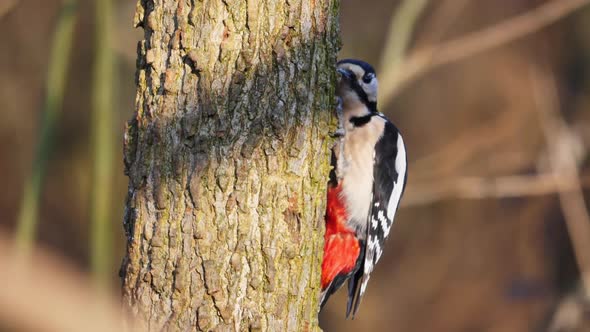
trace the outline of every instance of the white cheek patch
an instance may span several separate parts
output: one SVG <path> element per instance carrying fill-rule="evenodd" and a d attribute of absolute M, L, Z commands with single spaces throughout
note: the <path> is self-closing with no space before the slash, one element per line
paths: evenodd
<path fill-rule="evenodd" d="M 370 84 L 361 83 L 364 85 L 362 85 L 363 89 L 367 95 L 368 100 L 372 102 L 376 102 L 377 101 L 377 97 L 378 83 L 376 78 L 374 78 Z"/>

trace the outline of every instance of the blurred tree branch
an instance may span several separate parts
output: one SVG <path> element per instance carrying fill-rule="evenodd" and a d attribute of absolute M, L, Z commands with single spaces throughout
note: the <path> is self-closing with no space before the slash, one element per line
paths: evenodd
<path fill-rule="evenodd" d="M 438 43 L 453 24 L 456 23 L 461 13 L 471 0 L 450 0 L 446 1 L 442 1 L 438 3 L 438 7 L 433 14 L 428 25 L 428 29 L 420 33 L 420 35 L 416 35 L 415 45 L 424 44 L 426 45 Z"/>
<path fill-rule="evenodd" d="M 465 199 L 501 198 L 546 195 L 555 193 L 562 190 L 574 190 L 579 187 L 590 188 L 590 175 L 582 176 L 580 180 L 557 178 L 551 173 L 545 174 L 533 175 L 518 175 L 484 178 L 486 177 L 457 177 L 444 181 L 433 183 L 412 183 L 404 197 L 401 206 L 408 207 L 430 204 L 435 202 L 454 198 Z"/>
<path fill-rule="evenodd" d="M 581 293 L 584 291 L 578 287 L 576 288 L 560 300 L 554 312 L 550 322 L 546 330 L 548 332 L 564 332 L 587 331 L 590 329 L 590 318 L 588 314 L 590 311 L 590 304 L 586 295 Z"/>
<path fill-rule="evenodd" d="M 113 77 L 113 55 L 111 39 L 113 35 L 111 28 L 113 26 L 112 17 L 111 0 L 95 0 L 95 49 L 94 80 L 92 102 L 93 109 L 92 122 L 92 140 L 94 156 L 92 195 L 90 218 L 91 222 L 91 263 L 94 276 L 97 282 L 103 286 L 108 286 L 112 276 L 111 265 L 111 240 L 110 235 L 111 201 L 113 170 L 114 134 L 113 111 L 113 85 L 116 81 Z"/>
<path fill-rule="evenodd" d="M 581 276 L 581 282 L 587 299 L 590 295 L 590 217 L 586 206 L 576 158 L 572 142 L 573 133 L 559 111 L 559 98 L 555 80 L 552 73 L 548 70 L 531 69 L 532 83 L 539 116 L 540 124 L 543 130 L 548 150 L 550 168 L 558 186 L 559 199 L 578 266 Z M 573 183 L 573 188 L 562 184 L 566 182 Z"/>
<path fill-rule="evenodd" d="M 44 106 L 42 116 L 40 133 L 31 172 L 26 180 L 18 220 L 16 239 L 16 245 L 24 252 L 29 251 L 34 240 L 38 214 L 40 196 L 48 159 L 52 149 L 55 130 L 58 118 L 62 108 L 64 93 L 68 70 L 77 11 L 77 0 L 64 0 L 53 37 L 51 53 L 49 59 Z"/>
<path fill-rule="evenodd" d="M 458 39 L 424 48 L 413 52 L 399 65 L 400 70 L 382 72 L 380 76 L 381 96 L 380 104 L 384 107 L 405 87 L 426 73 L 438 67 L 467 58 L 505 44 L 533 33 L 559 20 L 589 4 L 590 0 L 561 0 L 557 1 L 550 1 L 530 11 L 487 28 L 469 34 Z"/>
<path fill-rule="evenodd" d="M 428 4 L 428 0 L 405 0 L 399 5 L 392 18 L 387 35 L 385 44 L 382 53 L 379 67 L 381 72 L 391 73 L 391 75 L 396 75 L 402 62 L 406 53 L 415 26 L 418 19 Z"/>
<path fill-rule="evenodd" d="M 0 2 L 0 19 L 2 18 L 15 8 L 16 6 L 19 2 L 19 0 L 2 0 L 4 1 Z"/>
<path fill-rule="evenodd" d="M 420 181 L 436 179 L 447 177 L 458 169 L 476 155 L 482 151 L 492 151 L 499 145 L 509 139 L 513 133 L 519 130 L 529 122 L 529 114 L 518 112 L 502 112 L 492 119 L 477 125 L 473 124 L 468 128 L 456 134 L 452 141 L 440 147 L 437 147 L 435 151 L 425 156 L 412 161 L 410 165 L 413 174 L 412 179 L 419 179 Z M 504 159 L 504 165 L 511 164 L 510 168 L 517 169 L 523 162 L 528 163 L 520 158 L 512 158 L 518 160 L 508 160 Z M 448 158 L 451 154 L 454 158 Z M 434 169 L 432 165 L 438 165 Z M 522 157 L 521 153 L 518 157 Z"/>

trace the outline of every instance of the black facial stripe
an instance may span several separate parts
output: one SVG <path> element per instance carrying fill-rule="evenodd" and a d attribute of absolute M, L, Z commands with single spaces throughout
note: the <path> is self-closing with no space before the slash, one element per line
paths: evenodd
<path fill-rule="evenodd" d="M 352 117 L 349 121 L 356 127 L 362 127 L 370 121 L 372 117 L 378 114 L 377 108 L 376 106 L 376 102 L 369 101 L 366 93 L 359 84 L 357 80 L 351 81 L 351 87 L 359 97 L 359 98 L 366 106 L 370 112 L 369 114 L 363 116 L 357 117 Z"/>
<path fill-rule="evenodd" d="M 350 82 L 350 83 L 352 90 L 358 95 L 361 102 L 367 106 L 371 112 L 377 112 L 376 103 L 368 100 L 368 97 L 366 93 L 360 85 L 357 80 L 354 80 Z"/>
<path fill-rule="evenodd" d="M 362 116 L 358 117 L 352 117 L 350 120 L 351 123 L 356 127 L 361 127 L 365 125 L 370 121 L 372 117 L 378 114 L 379 113 L 372 113 Z"/>
<path fill-rule="evenodd" d="M 352 81 L 351 82 L 351 86 L 352 88 L 356 93 L 364 104 L 366 104 L 370 101 L 368 101 L 368 97 L 366 93 L 360 85 L 356 79 Z"/>

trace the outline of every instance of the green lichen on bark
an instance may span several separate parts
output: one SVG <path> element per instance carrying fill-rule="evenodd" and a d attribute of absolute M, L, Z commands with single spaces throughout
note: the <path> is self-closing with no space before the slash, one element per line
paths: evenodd
<path fill-rule="evenodd" d="M 124 226 L 128 237 L 127 254 L 122 265 L 123 293 L 130 310 L 152 330 L 193 330 L 208 331 L 245 330 L 296 331 L 316 329 L 323 239 L 323 221 L 325 190 L 329 166 L 330 131 L 334 129 L 333 105 L 336 53 L 338 46 L 338 0 L 298 0 L 284 1 L 262 0 L 221 1 L 203 0 L 139 0 L 134 24 L 145 29 L 145 39 L 138 45 L 136 114 L 128 126 L 125 141 L 125 167 L 130 180 Z"/>

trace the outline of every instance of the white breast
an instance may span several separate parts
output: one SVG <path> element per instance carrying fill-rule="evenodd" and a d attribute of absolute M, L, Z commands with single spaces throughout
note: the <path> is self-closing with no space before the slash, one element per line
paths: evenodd
<path fill-rule="evenodd" d="M 344 154 L 345 162 L 342 182 L 343 188 L 342 194 L 346 204 L 349 219 L 348 223 L 350 227 L 356 229 L 361 239 L 364 234 L 372 198 L 374 154 L 374 148 L 376 143 L 379 139 L 385 123 L 385 120 L 379 117 L 374 116 L 369 123 L 361 127 L 351 128 L 353 127 L 346 128 L 346 133 L 344 141 Z"/>

